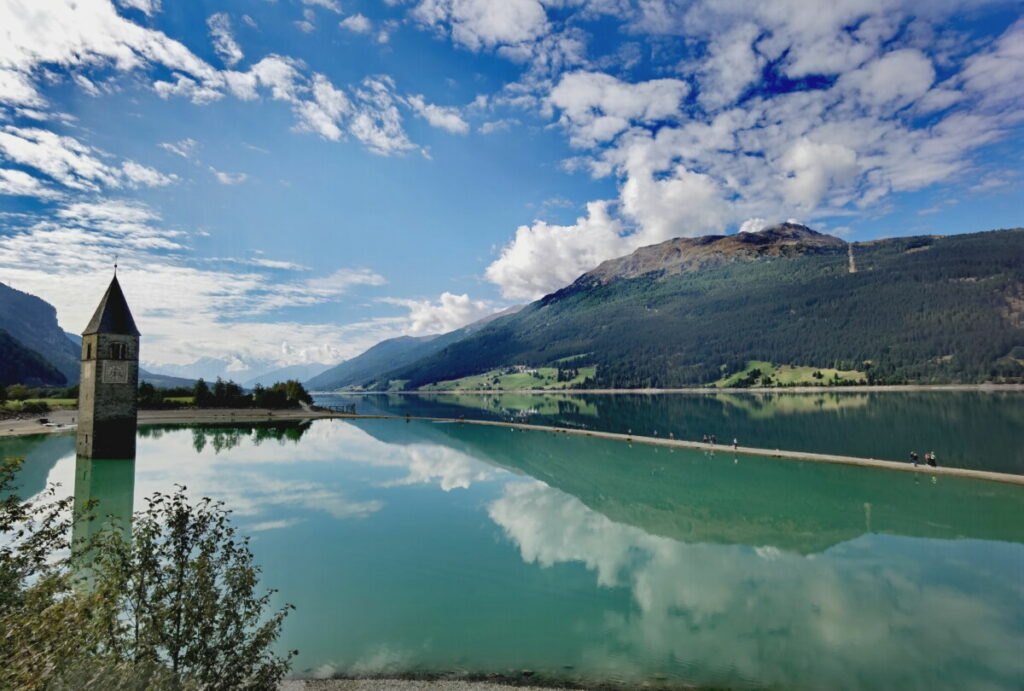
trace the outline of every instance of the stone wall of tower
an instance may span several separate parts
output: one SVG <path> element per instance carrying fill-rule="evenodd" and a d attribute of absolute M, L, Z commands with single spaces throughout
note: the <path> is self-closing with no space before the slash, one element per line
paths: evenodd
<path fill-rule="evenodd" d="M 77 441 L 77 454 L 93 458 L 133 458 L 135 454 L 135 443 L 137 419 L 137 408 L 139 336 L 97 333 L 83 336 L 79 400 L 79 415 Z"/>

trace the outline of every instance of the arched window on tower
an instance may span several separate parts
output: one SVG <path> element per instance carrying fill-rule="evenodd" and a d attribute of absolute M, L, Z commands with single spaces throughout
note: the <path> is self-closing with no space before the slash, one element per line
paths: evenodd
<path fill-rule="evenodd" d="M 125 360 L 128 356 L 128 348 L 127 344 L 121 343 L 114 343 L 111 347 L 112 352 L 111 355 L 112 359 L 117 360 Z"/>
<path fill-rule="evenodd" d="M 87 343 L 86 348 L 86 358 L 87 360 L 92 358 L 92 345 Z"/>

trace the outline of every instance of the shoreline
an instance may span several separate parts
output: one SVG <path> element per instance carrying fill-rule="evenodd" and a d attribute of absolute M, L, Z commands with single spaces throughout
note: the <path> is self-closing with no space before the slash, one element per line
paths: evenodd
<path fill-rule="evenodd" d="M 566 434 L 663 447 L 688 449 L 810 462 L 816 462 L 940 476 L 955 477 L 1024 485 L 1024 475 L 945 466 L 933 467 L 922 464 L 914 466 L 908 462 L 820 453 L 715 444 L 677 439 L 489 420 L 387 415 L 354 415 L 323 410 L 208 409 L 165 410 L 139 411 L 138 425 L 156 424 L 243 423 L 325 419 L 361 420 L 382 419 L 403 421 L 410 420 L 498 427 L 524 431 L 534 431 L 557 434 Z M 76 410 L 66 410 L 51 414 L 48 418 L 58 426 L 42 426 L 36 420 L 0 421 L 0 438 L 25 435 L 69 432 L 74 428 L 60 425 L 61 419 L 69 421 L 78 415 Z"/>
<path fill-rule="evenodd" d="M 434 395 L 457 394 L 490 395 L 513 394 L 641 394 L 646 395 L 677 394 L 766 393 L 887 392 L 947 391 L 1024 392 L 1024 383 L 1018 384 L 933 384 L 814 386 L 723 388 L 705 387 L 621 389 L 471 389 L 388 391 L 311 391 L 310 395 Z"/>

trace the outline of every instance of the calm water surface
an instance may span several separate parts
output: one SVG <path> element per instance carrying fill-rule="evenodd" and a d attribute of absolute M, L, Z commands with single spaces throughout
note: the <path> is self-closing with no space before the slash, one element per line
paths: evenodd
<path fill-rule="evenodd" d="M 815 688 L 1021 688 L 1024 666 L 1024 487 L 773 459 L 662 449 L 556 434 L 424 422 L 323 420 L 275 427 L 141 429 L 137 462 L 76 461 L 71 436 L 0 440 L 0 455 L 27 457 L 22 480 L 26 494 L 40 491 L 47 481 L 74 487 L 113 507 L 183 482 L 193 495 L 210 495 L 228 502 L 264 570 L 263 583 L 297 606 L 286 622 L 281 649 L 298 648 L 295 676 L 421 672 L 517 672 L 526 668 L 552 680 L 611 681 L 627 685 Z"/>
<path fill-rule="evenodd" d="M 933 450 L 945 465 L 1024 474 L 1024 391 L 844 392 L 840 390 L 817 393 L 621 394 L 612 395 L 563 393 L 533 394 L 319 395 L 317 401 L 325 404 L 356 403 L 358 411 L 492 419 L 512 419 L 577 428 L 658 436 L 672 435 L 697 442 L 705 434 L 714 434 L 722 444 L 737 438 L 742 446 L 827 453 L 893 460 L 906 460 L 913 449 L 921 456 Z"/>

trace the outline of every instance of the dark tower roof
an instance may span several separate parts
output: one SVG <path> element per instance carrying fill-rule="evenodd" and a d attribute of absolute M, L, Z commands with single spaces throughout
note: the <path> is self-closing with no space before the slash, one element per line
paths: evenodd
<path fill-rule="evenodd" d="M 99 333 L 140 336 L 119 283 L 115 275 L 82 336 Z"/>

